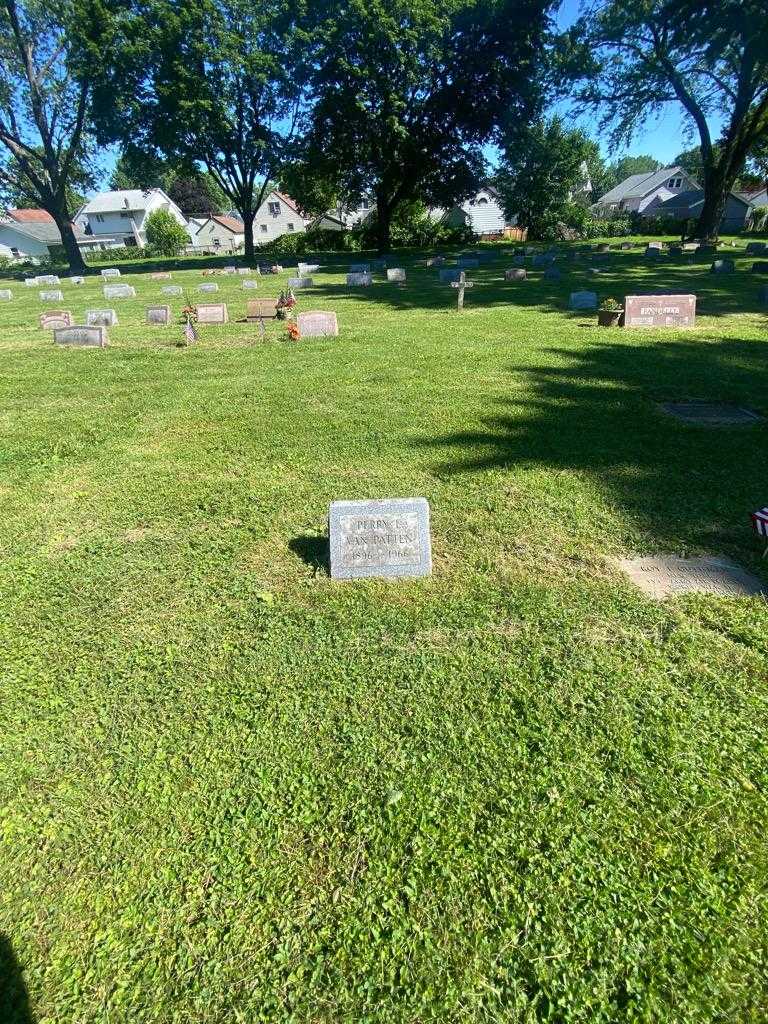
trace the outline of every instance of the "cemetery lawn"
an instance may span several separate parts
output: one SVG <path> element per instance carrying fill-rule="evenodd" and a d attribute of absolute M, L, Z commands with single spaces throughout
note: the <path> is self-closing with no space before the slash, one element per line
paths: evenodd
<path fill-rule="evenodd" d="M 123 268 L 138 298 L 104 302 L 99 281 L 63 286 L 66 309 L 114 306 L 121 320 L 105 350 L 58 349 L 36 323 L 45 303 L 15 279 L 12 302 L 0 302 L 0 737 L 0 1020 L 29 1022 L 22 985 L 38 1022 L 75 1024 L 544 1022 L 758 1022 L 767 1014 L 768 603 L 702 595 L 654 603 L 616 570 L 611 559 L 638 554 L 724 554 L 768 581 L 748 514 L 768 501 L 768 419 L 750 427 L 712 429 L 683 425 L 660 411 L 658 402 L 690 398 L 728 401 L 768 416 L 768 321 L 741 242 L 734 274 L 710 275 L 708 259 L 647 265 L 638 251 L 612 254 L 604 275 L 566 264 L 562 281 L 503 282 L 512 246 L 491 246 L 459 316 L 455 292 L 409 254 L 390 261 L 407 269 L 409 282 L 347 291 L 343 271 L 358 255 L 328 259 L 298 308 L 337 311 L 341 336 L 289 342 L 280 326 L 237 323 L 248 297 L 276 297 L 288 274 L 262 279 L 257 293 L 242 292 L 240 279 L 218 277 L 219 295 L 198 296 L 194 261 L 173 275 L 197 300 L 228 302 L 231 324 L 202 328 L 196 346 L 176 348 L 182 329 L 143 326 L 144 307 L 164 300 L 142 263 Z M 434 575 L 415 581 L 330 581 L 325 522 L 332 499 L 425 496 L 431 504 Z M 594 313 L 568 313 L 567 294 L 584 286 L 606 297 L 660 289 L 698 294 L 700 318 L 692 330 L 598 330 Z"/>

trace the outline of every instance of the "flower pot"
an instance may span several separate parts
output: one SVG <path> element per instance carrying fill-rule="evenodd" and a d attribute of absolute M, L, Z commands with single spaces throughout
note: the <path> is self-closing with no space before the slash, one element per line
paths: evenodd
<path fill-rule="evenodd" d="M 624 314 L 624 309 L 618 310 L 598 310 L 598 325 L 601 327 L 616 327 L 621 326 Z"/>

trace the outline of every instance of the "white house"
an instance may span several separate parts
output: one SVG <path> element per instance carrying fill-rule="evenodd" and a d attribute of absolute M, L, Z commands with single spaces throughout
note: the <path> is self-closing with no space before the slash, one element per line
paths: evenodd
<path fill-rule="evenodd" d="M 476 194 L 445 211 L 436 210 L 431 212 L 432 216 L 451 226 L 469 226 L 477 237 L 496 237 L 503 236 L 506 230 L 514 226 L 513 222 L 505 217 L 498 192 L 491 186 L 484 186 Z"/>
<path fill-rule="evenodd" d="M 195 247 L 210 248 L 230 252 L 240 249 L 244 246 L 244 225 L 241 221 L 229 216 L 216 214 L 209 217 L 205 220 L 196 233 L 194 243 Z"/>
<path fill-rule="evenodd" d="M 597 216 L 608 217 L 618 215 L 624 212 L 638 212 L 650 217 L 659 211 L 659 207 L 676 196 L 701 189 L 698 182 L 678 165 L 656 171 L 643 173 L 630 176 L 601 197 L 591 208 Z"/>
<path fill-rule="evenodd" d="M 274 189 L 266 197 L 256 212 L 253 228 L 255 245 L 263 245 L 285 234 L 298 233 L 305 231 L 306 220 L 294 201 L 284 193 Z"/>
<path fill-rule="evenodd" d="M 162 189 L 157 188 L 144 191 L 138 189 L 113 191 L 98 194 L 86 202 L 77 213 L 75 220 L 90 237 L 115 240 L 112 244 L 143 247 L 146 243 L 146 218 L 156 210 L 166 210 L 186 229 L 187 222 L 179 208 Z"/>
<path fill-rule="evenodd" d="M 52 255 L 52 250 L 60 249 L 62 243 L 59 230 L 52 218 L 46 220 L 29 220 L 22 222 L 11 220 L 0 223 L 0 256 L 15 260 L 30 260 L 35 261 L 47 258 Z M 105 248 L 99 241 L 84 235 L 75 224 L 75 235 L 79 246 L 85 255 L 91 250 Z"/>

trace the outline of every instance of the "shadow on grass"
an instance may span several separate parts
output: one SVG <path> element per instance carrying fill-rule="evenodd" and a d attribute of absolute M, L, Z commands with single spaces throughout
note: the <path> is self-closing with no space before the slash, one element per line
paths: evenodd
<path fill-rule="evenodd" d="M 0 1020 L 5 1024 L 34 1024 L 34 1019 L 27 990 L 23 977 L 22 970 L 17 960 L 10 942 L 4 935 L 0 934 Z"/>
<path fill-rule="evenodd" d="M 695 399 L 721 401 L 768 414 L 768 348 L 762 342 L 712 339 L 639 346 L 616 343 L 594 344 L 581 350 L 549 349 L 553 364 L 514 370 L 517 377 L 528 375 L 527 399 L 505 399 L 496 414 L 484 419 L 479 427 L 414 442 L 418 447 L 444 453 L 436 472 L 445 476 L 498 469 L 531 468 L 573 472 L 586 476 L 622 515 L 630 532 L 644 531 L 647 545 L 674 551 L 686 547 L 759 556 L 750 527 L 749 513 L 768 502 L 768 422 L 736 427 L 689 426 L 661 411 L 661 401 Z M 571 512 L 566 497 L 560 513 L 566 531 Z"/>
<path fill-rule="evenodd" d="M 329 545 L 328 538 L 314 535 L 302 535 L 292 539 L 289 543 L 289 549 L 296 554 L 308 565 L 315 570 L 321 570 L 330 575 Z"/>

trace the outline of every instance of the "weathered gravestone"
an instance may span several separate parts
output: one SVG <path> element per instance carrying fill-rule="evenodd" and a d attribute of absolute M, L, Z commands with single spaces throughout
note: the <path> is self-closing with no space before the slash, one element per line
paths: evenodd
<path fill-rule="evenodd" d="M 247 276 L 254 272 L 251 268 L 243 267 L 239 267 L 237 270 L 237 274 L 241 276 Z"/>
<path fill-rule="evenodd" d="M 560 281 L 562 276 L 561 271 L 557 267 L 553 266 L 548 266 L 544 272 L 543 276 L 543 280 Z"/>
<path fill-rule="evenodd" d="M 372 277 L 370 273 L 366 272 L 349 272 L 346 277 L 346 283 L 348 287 L 361 287 L 370 286 L 372 283 Z"/>
<path fill-rule="evenodd" d="M 338 336 L 338 324 L 336 314 L 332 312 L 316 311 L 309 311 L 297 314 L 297 324 L 300 337 Z"/>
<path fill-rule="evenodd" d="M 432 257 L 427 257 L 425 260 L 425 268 L 435 267 L 434 266 L 438 267 L 442 266 L 445 262 L 445 257 L 441 255 L 437 255 Z"/>
<path fill-rule="evenodd" d="M 652 241 L 647 243 L 647 249 L 651 250 L 655 250 L 659 251 L 663 249 L 663 242 L 659 241 Z"/>
<path fill-rule="evenodd" d="M 232 266 L 226 266 L 222 269 L 224 274 L 236 274 L 237 270 L 236 266 L 230 265 Z"/>
<path fill-rule="evenodd" d="M 349 273 L 353 274 L 357 273 L 366 274 L 370 273 L 370 265 L 367 263 L 360 263 L 356 264 L 351 264 L 349 268 Z"/>
<path fill-rule="evenodd" d="M 169 286 L 164 286 L 161 290 L 161 294 L 172 296 L 174 296 L 182 294 L 182 287 L 177 285 L 171 285 Z"/>
<path fill-rule="evenodd" d="M 24 283 L 26 287 L 38 287 L 40 283 L 37 277 L 33 277 L 24 279 Z"/>
<path fill-rule="evenodd" d="M 329 519 L 331 578 L 348 579 L 371 577 L 413 577 L 431 575 L 432 568 L 429 505 L 424 497 L 375 501 L 336 501 L 331 503 Z"/>
<path fill-rule="evenodd" d="M 85 278 L 82 276 L 72 276 L 67 279 L 72 285 L 76 286 L 80 286 L 85 284 Z"/>
<path fill-rule="evenodd" d="M 439 279 L 441 283 L 451 283 L 459 280 L 461 272 L 460 270 L 451 268 L 447 268 L 439 270 Z"/>
<path fill-rule="evenodd" d="M 13 295 L 11 289 L 0 289 L 0 300 L 4 301 L 8 301 L 12 300 Z"/>
<path fill-rule="evenodd" d="M 151 280 L 169 280 L 172 278 L 172 274 L 169 272 L 155 272 L 151 274 Z"/>
<path fill-rule="evenodd" d="M 242 282 L 242 289 L 247 290 L 253 290 L 258 288 L 258 281 L 254 279 L 244 279 Z"/>
<path fill-rule="evenodd" d="M 391 282 L 402 283 L 406 283 L 406 271 L 402 268 L 391 268 L 386 271 L 387 280 Z"/>
<path fill-rule="evenodd" d="M 625 299 L 625 327 L 687 327 L 695 325 L 696 307 L 696 295 L 627 295 Z"/>
<path fill-rule="evenodd" d="M 683 254 L 683 250 L 681 245 L 674 245 L 669 247 L 669 253 L 670 257 L 675 258 L 680 258 Z"/>
<path fill-rule="evenodd" d="M 108 285 L 103 287 L 103 294 L 106 299 L 125 298 L 132 298 L 136 296 L 135 287 L 123 284 L 119 285 Z"/>
<path fill-rule="evenodd" d="M 759 261 L 753 263 L 751 269 L 752 273 L 764 274 L 768 273 L 768 261 Z"/>
<path fill-rule="evenodd" d="M 762 421 L 760 415 L 746 408 L 725 403 L 697 400 L 663 402 L 659 405 L 662 411 L 685 423 L 700 426 L 751 426 Z"/>
<path fill-rule="evenodd" d="M 223 324 L 228 322 L 228 311 L 226 303 L 217 303 L 215 304 L 200 304 L 196 306 L 198 324 Z"/>
<path fill-rule="evenodd" d="M 622 250 L 630 250 L 633 248 L 633 244 L 630 242 L 624 242 L 620 244 L 619 248 Z"/>
<path fill-rule="evenodd" d="M 660 258 L 662 255 L 662 251 L 660 248 L 652 247 L 648 247 L 645 251 L 644 256 L 647 258 Z"/>
<path fill-rule="evenodd" d="M 768 246 L 763 242 L 751 242 L 747 244 L 745 251 L 746 255 L 760 255 L 768 251 Z"/>
<path fill-rule="evenodd" d="M 247 320 L 272 319 L 277 317 L 277 299 L 255 299 L 247 302 Z"/>
<path fill-rule="evenodd" d="M 57 275 L 44 275 L 36 277 L 36 283 L 41 286 L 59 286 L 61 282 Z"/>
<path fill-rule="evenodd" d="M 55 343 L 61 345 L 70 345 L 80 347 L 105 347 L 109 341 L 105 327 L 89 326 L 78 325 L 55 329 L 53 333 Z"/>
<path fill-rule="evenodd" d="M 517 281 L 526 280 L 527 276 L 527 271 L 522 268 L 513 268 L 505 271 L 505 280 L 510 281 Z"/>
<path fill-rule="evenodd" d="M 615 564 L 645 593 L 656 599 L 688 593 L 708 593 L 730 597 L 754 596 L 763 593 L 763 582 L 728 559 L 708 557 L 686 559 L 672 556 L 614 560 Z"/>
<path fill-rule="evenodd" d="M 682 245 L 683 252 L 690 253 L 694 253 L 698 251 L 700 247 L 699 243 L 693 242 L 689 242 Z"/>
<path fill-rule="evenodd" d="M 310 276 L 311 274 L 320 270 L 320 265 L 307 263 L 299 262 L 297 268 L 299 277 L 303 277 Z"/>
<path fill-rule="evenodd" d="M 710 270 L 713 273 L 717 274 L 730 273 L 735 271 L 735 264 L 733 260 L 727 259 L 718 259 L 712 262 Z"/>
<path fill-rule="evenodd" d="M 596 292 L 587 290 L 572 292 L 569 299 L 569 308 L 573 310 L 596 310 L 598 303 L 598 297 Z"/>
<path fill-rule="evenodd" d="M 295 277 L 287 279 L 287 287 L 290 289 L 304 289 L 313 287 L 313 280 L 309 277 Z"/>
<path fill-rule="evenodd" d="M 597 249 L 598 253 L 608 253 L 610 249 L 610 245 L 606 243 L 600 243 Z"/>
<path fill-rule="evenodd" d="M 40 328 L 44 330 L 53 330 L 72 326 L 72 315 L 71 311 L 65 310 L 47 310 L 40 314 Z"/>
<path fill-rule="evenodd" d="M 101 276 L 104 278 L 116 278 L 121 276 L 121 271 L 116 268 L 111 268 L 107 269 L 101 269 Z"/>
<path fill-rule="evenodd" d="M 203 283 L 198 286 L 198 291 L 203 292 L 209 293 L 216 292 L 220 289 L 217 283 L 213 282 L 214 283 Z"/>
<path fill-rule="evenodd" d="M 63 294 L 61 290 L 41 290 L 39 293 L 40 300 L 49 302 L 56 301 L 63 301 Z"/>
<path fill-rule="evenodd" d="M 171 320 L 171 311 L 170 306 L 166 305 L 148 306 L 146 312 L 146 323 L 153 325 L 168 325 Z"/>
<path fill-rule="evenodd" d="M 89 309 L 85 311 L 86 323 L 89 326 L 101 326 L 106 327 L 118 325 L 118 318 L 115 309 Z"/>

